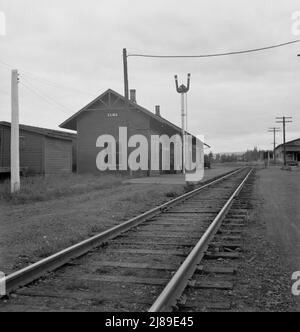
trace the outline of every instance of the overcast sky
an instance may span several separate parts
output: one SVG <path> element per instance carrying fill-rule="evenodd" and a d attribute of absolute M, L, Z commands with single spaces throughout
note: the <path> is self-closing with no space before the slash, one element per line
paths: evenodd
<path fill-rule="evenodd" d="M 129 53 L 172 54 L 189 55 L 234 51 L 265 46 L 297 39 L 291 32 L 293 12 L 300 11 L 300 0 L 180 0 L 0 0 L 0 10 L 6 15 L 7 36 L 0 36 L 0 60 L 22 71 L 21 82 L 35 90 L 43 99 L 21 85 L 20 90 L 21 123 L 57 129 L 61 123 L 107 89 L 111 88 L 123 94 L 122 48 L 126 47 Z M 259 53 L 218 58 L 196 59 L 151 59 L 129 58 L 130 88 L 137 88 L 137 102 L 152 111 L 156 105 L 161 105 L 162 116 L 180 126 L 180 96 L 175 92 L 174 74 L 178 74 L 180 79 L 185 82 L 187 73 L 192 72 L 192 84 L 189 96 L 189 129 L 195 134 L 205 135 L 207 142 L 212 145 L 213 152 L 243 151 L 256 146 L 263 149 L 271 148 L 272 136 L 266 129 L 275 124 L 275 117 L 285 115 L 294 117 L 294 123 L 288 126 L 287 139 L 300 138 L 300 59 L 296 56 L 300 51 L 300 43 L 279 49 Z M 10 121 L 10 68 L 0 64 L 0 120 Z"/>

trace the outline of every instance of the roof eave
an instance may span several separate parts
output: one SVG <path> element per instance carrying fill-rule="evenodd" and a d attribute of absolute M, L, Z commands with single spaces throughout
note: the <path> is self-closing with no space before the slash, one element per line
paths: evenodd
<path fill-rule="evenodd" d="M 87 111 L 90 106 L 98 100 L 102 98 L 106 93 L 113 93 L 121 99 L 125 101 L 125 97 L 120 94 L 112 89 L 108 89 L 102 94 L 96 98 L 90 103 L 83 108 L 68 119 L 59 126 L 61 128 L 77 131 L 77 119 L 83 112 Z M 148 115 L 155 120 L 163 124 L 171 127 L 175 130 L 180 132 L 182 130 L 178 126 L 160 116 L 158 116 L 145 108 L 136 103 L 134 103 L 129 100 L 129 107 L 136 108 L 134 109 L 139 109 Z M 210 146 L 204 143 L 205 147 L 211 148 Z"/>
<path fill-rule="evenodd" d="M 60 123 L 59 128 L 75 131 L 77 131 L 77 126 L 76 121 L 73 121 L 76 119 L 71 119 L 69 120 L 69 119 L 67 120 L 61 124 Z"/>

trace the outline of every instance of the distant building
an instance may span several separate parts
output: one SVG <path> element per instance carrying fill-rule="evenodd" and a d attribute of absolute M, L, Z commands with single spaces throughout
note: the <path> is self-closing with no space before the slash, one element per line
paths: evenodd
<path fill-rule="evenodd" d="M 59 126 L 62 128 L 77 131 L 77 167 L 78 173 L 95 173 L 99 172 L 96 165 L 96 159 L 100 149 L 96 147 L 96 142 L 99 136 L 104 135 L 111 135 L 119 142 L 119 127 L 128 127 L 128 136 L 139 135 L 144 135 L 150 143 L 151 135 L 167 135 L 170 137 L 177 134 L 181 135 L 181 129 L 161 116 L 160 107 L 156 106 L 154 113 L 138 105 L 136 101 L 136 93 L 134 89 L 130 91 L 129 111 L 127 112 L 125 106 L 126 101 L 124 97 L 113 90 L 109 89 L 81 110 L 68 119 Z M 175 172 L 172 163 L 171 159 L 171 172 Z M 149 160 L 151 159 L 149 150 Z M 150 175 L 150 170 L 146 175 Z M 130 149 L 126 150 L 130 153 Z M 118 152 L 120 147 L 117 147 Z"/>
<path fill-rule="evenodd" d="M 287 142 L 286 145 L 287 162 L 290 163 L 299 163 L 300 161 L 300 138 L 295 140 Z M 282 144 L 278 146 L 275 151 L 277 160 L 281 162 L 284 162 L 284 145 Z"/>
<path fill-rule="evenodd" d="M 74 150 L 76 139 L 76 135 L 65 132 L 23 125 L 20 125 L 20 165 L 22 172 L 25 172 L 29 174 L 38 174 L 45 175 L 52 174 L 71 173 L 75 165 L 73 160 Z M 11 124 L 7 122 L 0 122 L 0 173 L 10 173 L 10 151 L 11 129 Z"/>

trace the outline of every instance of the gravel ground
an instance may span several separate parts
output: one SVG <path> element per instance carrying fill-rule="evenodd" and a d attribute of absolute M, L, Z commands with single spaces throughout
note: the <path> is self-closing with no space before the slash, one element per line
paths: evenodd
<path fill-rule="evenodd" d="M 259 170 L 257 173 L 252 202 L 254 209 L 251 215 L 245 236 L 245 254 L 244 261 L 239 272 L 240 280 L 234 293 L 238 310 L 243 311 L 300 311 L 300 299 L 292 296 L 291 290 L 292 284 L 291 277 L 293 272 L 300 271 L 300 238 L 299 197 L 300 171 L 289 172 L 276 168 Z"/>

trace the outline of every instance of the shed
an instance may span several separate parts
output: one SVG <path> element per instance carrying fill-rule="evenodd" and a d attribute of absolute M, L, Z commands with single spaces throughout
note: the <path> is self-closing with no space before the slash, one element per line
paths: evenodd
<path fill-rule="evenodd" d="M 294 163 L 298 164 L 300 161 L 300 138 L 293 140 L 286 143 L 286 150 L 287 162 L 292 164 Z M 277 160 L 279 160 L 281 162 L 285 161 L 284 160 L 284 145 L 282 144 L 278 146 L 275 151 Z"/>
<path fill-rule="evenodd" d="M 74 167 L 73 162 L 74 147 L 76 140 L 76 135 L 61 131 L 24 125 L 20 125 L 20 167 L 22 171 L 25 171 L 30 174 L 38 174 L 45 175 L 52 174 L 71 173 Z M 11 124 L 8 122 L 0 122 L 0 173 L 10 173 L 10 152 L 11 130 Z"/>

